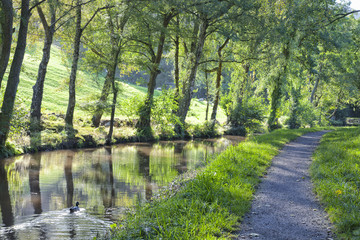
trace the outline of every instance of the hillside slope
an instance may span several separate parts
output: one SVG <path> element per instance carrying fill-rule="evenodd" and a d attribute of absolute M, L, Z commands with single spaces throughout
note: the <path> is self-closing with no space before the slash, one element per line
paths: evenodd
<path fill-rule="evenodd" d="M 61 49 L 57 46 L 53 44 L 44 87 L 44 92 L 42 108 L 42 113 L 47 113 L 66 114 L 68 99 L 68 89 L 67 85 L 69 80 L 70 72 L 70 65 L 61 54 Z M 41 58 L 42 51 L 40 46 L 29 46 L 26 54 L 20 77 L 20 81 L 18 89 L 17 102 L 25 104 L 25 109 L 30 109 L 30 106 L 33 92 L 32 88 L 36 80 L 38 68 Z M 75 110 L 75 118 L 91 118 L 91 114 L 81 109 L 79 106 L 85 103 L 95 95 L 99 95 L 104 81 L 103 77 L 96 78 L 95 76 L 80 70 L 77 76 L 77 83 L 76 94 L 77 106 Z M 205 120 L 206 102 L 200 101 L 193 99 L 187 121 L 193 123 L 199 123 Z M 119 95 L 119 102 L 121 105 L 121 99 L 133 97 L 138 95 L 145 96 L 147 89 L 143 87 L 132 84 L 122 83 L 121 92 Z M 218 112 L 218 121 L 225 122 L 226 118 L 222 108 Z M 116 113 L 116 118 L 126 118 L 119 107 Z M 162 93 L 156 90 L 155 96 L 157 96 Z M 110 116 L 105 115 L 105 119 Z"/>

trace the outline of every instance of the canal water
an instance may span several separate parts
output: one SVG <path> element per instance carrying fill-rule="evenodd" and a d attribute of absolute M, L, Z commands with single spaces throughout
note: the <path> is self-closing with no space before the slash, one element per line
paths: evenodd
<path fill-rule="evenodd" d="M 212 154 L 221 152 L 228 146 L 239 142 L 244 139 L 240 137 L 225 138 L 196 141 L 178 141 L 151 143 L 141 143 L 123 144 L 107 147 L 93 149 L 63 150 L 24 155 L 0 161 L 0 239 L 91 239 L 97 236 L 102 236 L 108 232 L 111 224 L 119 220 L 128 208 L 148 200 L 177 176 L 187 171 L 195 169 L 206 161 Z M 72 214 L 69 211 L 69 207 L 73 206 L 76 201 L 80 202 L 80 211 Z"/>

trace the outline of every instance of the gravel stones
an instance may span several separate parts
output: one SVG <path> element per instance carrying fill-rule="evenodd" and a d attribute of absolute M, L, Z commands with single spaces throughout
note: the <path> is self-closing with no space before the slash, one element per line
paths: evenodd
<path fill-rule="evenodd" d="M 239 235 L 239 239 L 279 240 L 302 240 L 306 239 L 321 240 L 332 238 L 331 225 L 326 214 L 320 206 L 312 189 L 312 185 L 308 171 L 311 161 L 311 157 L 322 136 L 326 131 L 312 133 L 306 134 L 286 145 L 280 153 L 273 160 L 272 166 L 269 168 L 268 173 L 263 179 L 256 194 L 249 214 L 245 216 Z"/>

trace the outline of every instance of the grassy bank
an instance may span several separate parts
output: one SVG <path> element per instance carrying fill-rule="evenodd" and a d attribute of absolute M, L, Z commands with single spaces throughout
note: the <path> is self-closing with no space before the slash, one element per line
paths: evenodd
<path fill-rule="evenodd" d="M 44 86 L 44 93 L 42 107 L 42 112 L 46 114 L 54 113 L 58 115 L 65 115 L 67 109 L 68 99 L 68 84 L 71 65 L 62 52 L 59 46 L 53 45 L 51 51 L 51 57 L 49 62 L 48 69 Z M 31 101 L 33 92 L 32 88 L 36 81 L 38 69 L 41 60 L 42 48 L 42 44 L 28 45 L 20 77 L 20 82 L 18 87 L 17 102 L 22 104 L 25 109 L 30 110 Z M 90 101 L 97 100 L 96 96 L 99 98 L 105 77 L 86 72 L 81 65 L 77 75 L 76 92 L 77 105 L 75 111 L 75 119 L 81 118 L 84 120 L 91 119 L 91 114 L 80 107 Z M 121 82 L 116 115 L 116 118 L 127 119 L 127 114 L 121 105 L 127 103 L 125 99 L 134 98 L 140 99 L 146 96 L 147 91 L 147 87 Z M 198 124 L 204 122 L 206 109 L 206 102 L 195 99 L 191 103 L 190 112 L 187 121 L 190 123 L 194 123 Z M 219 109 L 217 118 L 219 122 L 224 122 L 226 118 L 224 111 Z M 110 109 L 105 114 L 104 118 L 110 118 Z M 162 92 L 155 89 L 155 96 L 159 96 Z M 7 74 L 4 80 L 6 83 Z M 110 101 L 113 98 L 109 97 Z"/>
<path fill-rule="evenodd" d="M 315 186 L 316 191 L 335 225 L 338 236 L 342 239 L 360 239 L 360 195 L 359 191 L 360 183 L 360 128 L 341 128 L 324 136 L 319 147 L 315 153 L 314 157 L 314 161 L 311 167 L 311 173 Z"/>
<path fill-rule="evenodd" d="M 271 163 L 272 158 L 277 154 L 279 149 L 288 142 L 307 132 L 315 131 L 319 129 L 301 129 L 297 130 L 278 130 L 271 133 L 254 137 L 247 141 L 241 143 L 237 146 L 230 147 L 215 158 L 189 180 L 178 181 L 173 183 L 168 193 L 142 206 L 137 207 L 135 211 L 130 213 L 118 225 L 112 235 L 113 239 L 218 239 L 231 238 L 233 229 L 235 230 L 244 214 L 249 210 L 254 192 L 257 185 Z"/>

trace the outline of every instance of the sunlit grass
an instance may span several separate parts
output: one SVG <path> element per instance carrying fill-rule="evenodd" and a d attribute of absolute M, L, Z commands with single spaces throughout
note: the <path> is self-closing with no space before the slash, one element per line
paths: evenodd
<path fill-rule="evenodd" d="M 360 194 L 359 190 L 360 184 L 360 128 L 342 128 L 325 135 L 319 147 L 314 155 L 314 161 L 311 167 L 311 174 L 315 185 L 315 189 L 321 200 L 325 205 L 327 211 L 331 219 L 335 224 L 337 232 L 341 239 L 360 239 Z"/>
<path fill-rule="evenodd" d="M 44 93 L 42 105 L 42 113 L 48 113 L 65 114 L 67 109 L 68 99 L 68 84 L 70 73 L 70 66 L 64 59 L 61 53 L 61 49 L 57 46 L 53 45 L 51 51 L 51 56 L 44 86 Z M 29 45 L 22 68 L 18 90 L 17 97 L 24 101 L 30 111 L 30 107 L 33 91 L 33 87 L 36 81 L 37 73 L 41 58 L 41 45 Z M 75 118 L 91 118 L 91 115 L 78 106 L 88 101 L 90 97 L 96 94 L 99 95 L 104 81 L 104 77 L 95 78 L 88 73 L 84 72 L 80 68 L 77 75 L 76 95 L 77 105 L 75 109 Z M 206 101 L 202 102 L 193 98 L 188 117 L 186 122 L 198 124 L 205 121 Z M 120 83 L 119 102 L 123 99 L 133 97 L 139 95 L 145 97 L 148 88 L 132 84 Z M 225 122 L 226 118 L 223 110 L 219 108 L 218 113 L 218 119 L 221 123 Z M 126 115 L 121 112 L 121 105 L 116 114 L 119 119 L 126 119 Z M 160 95 L 161 91 L 155 90 L 155 96 Z M 109 119 L 109 113 L 105 113 L 104 117 Z M 211 113 L 211 108 L 209 112 L 209 118 Z"/>
<path fill-rule="evenodd" d="M 114 233 L 113 238 L 118 239 L 224 239 L 233 237 L 233 231 L 238 229 L 240 220 L 249 209 L 257 185 L 271 163 L 272 159 L 284 144 L 307 132 L 315 131 L 319 129 L 300 129 L 298 130 L 278 130 L 268 134 L 256 136 L 249 140 L 228 148 L 211 161 L 190 180 L 174 183 L 179 189 L 175 194 L 165 195 L 138 208 L 119 223 L 118 228 Z"/>

